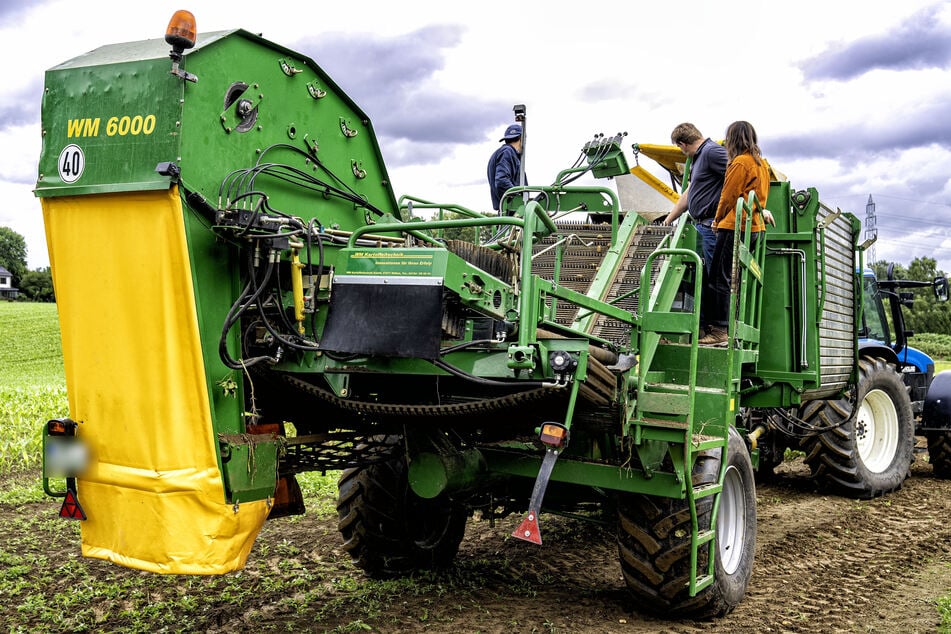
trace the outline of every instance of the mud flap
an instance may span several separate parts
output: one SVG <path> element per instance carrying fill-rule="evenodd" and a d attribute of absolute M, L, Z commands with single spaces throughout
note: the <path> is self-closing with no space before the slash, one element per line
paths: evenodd
<path fill-rule="evenodd" d="M 426 277 L 369 276 L 365 277 L 338 275 L 335 279 L 326 323 L 320 348 L 340 353 L 403 358 L 438 359 L 443 309 L 443 293 L 442 278 Z"/>
<path fill-rule="evenodd" d="M 278 480 L 274 495 L 274 502 L 267 519 L 272 519 L 296 515 L 303 515 L 305 511 L 305 507 L 303 499 L 302 492 L 294 474 L 282 475 Z"/>

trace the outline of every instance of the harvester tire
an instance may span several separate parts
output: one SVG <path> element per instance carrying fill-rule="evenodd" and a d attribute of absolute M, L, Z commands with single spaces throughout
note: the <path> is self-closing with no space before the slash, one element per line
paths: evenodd
<path fill-rule="evenodd" d="M 927 435 L 929 455 L 929 461 L 933 466 L 933 472 L 935 477 L 946 479 L 951 479 L 951 431 L 928 431 Z"/>
<path fill-rule="evenodd" d="M 718 508 L 715 543 L 715 581 L 693 597 L 689 596 L 691 525 L 689 502 L 685 499 L 674 499 L 637 494 L 624 495 L 619 501 L 618 545 L 622 572 L 629 589 L 637 601 L 636 609 L 666 617 L 716 618 L 728 614 L 743 598 L 752 573 L 756 537 L 755 486 L 751 460 L 743 438 L 731 427 L 727 455 L 728 462 Z M 694 487 L 717 483 L 722 452 L 718 449 L 701 452 L 697 457 L 692 477 Z M 708 530 L 711 524 L 714 495 L 696 500 L 699 530 Z M 710 549 L 701 544 L 698 555 L 698 575 L 706 574 Z"/>
<path fill-rule="evenodd" d="M 870 499 L 898 489 L 910 474 L 914 441 L 914 421 L 908 391 L 896 369 L 881 358 L 862 358 L 859 362 L 859 379 L 855 401 L 856 415 L 850 419 L 854 406 L 846 399 L 809 402 L 800 411 L 800 419 L 815 427 L 830 427 L 828 431 L 806 438 L 801 445 L 806 454 L 805 460 L 820 488 L 856 499 Z"/>
<path fill-rule="evenodd" d="M 464 534 L 468 512 L 465 508 L 444 495 L 429 500 L 419 497 L 410 488 L 407 475 L 407 464 L 401 446 L 396 443 L 391 459 L 361 467 L 343 470 L 338 482 L 338 528 L 344 540 L 344 547 L 355 565 L 371 576 L 384 578 L 402 575 L 418 570 L 443 567 L 452 563 Z"/>

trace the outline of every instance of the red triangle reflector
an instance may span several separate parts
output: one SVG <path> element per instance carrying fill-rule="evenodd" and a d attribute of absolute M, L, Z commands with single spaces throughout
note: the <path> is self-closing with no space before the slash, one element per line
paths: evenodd
<path fill-rule="evenodd" d="M 542 544 L 537 518 L 537 511 L 530 509 L 525 518 L 511 536 L 540 545 Z"/>
<path fill-rule="evenodd" d="M 70 489 L 68 489 L 64 501 L 59 513 L 60 517 L 68 519 L 84 520 L 88 519 L 79 502 L 75 492 Z"/>

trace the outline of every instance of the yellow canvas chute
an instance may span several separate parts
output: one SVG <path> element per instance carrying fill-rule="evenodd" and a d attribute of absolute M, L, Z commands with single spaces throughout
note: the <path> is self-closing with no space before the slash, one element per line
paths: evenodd
<path fill-rule="evenodd" d="M 182 207 L 177 188 L 169 190 L 41 198 L 58 304 L 71 418 L 79 423 L 77 435 L 88 445 L 94 458 L 88 471 L 78 481 L 79 498 L 89 517 L 82 525 L 82 554 L 153 572 L 184 574 L 218 574 L 241 568 L 268 513 L 266 501 L 243 503 L 237 507 L 227 503 L 216 451 L 216 443 L 204 365 Z"/>

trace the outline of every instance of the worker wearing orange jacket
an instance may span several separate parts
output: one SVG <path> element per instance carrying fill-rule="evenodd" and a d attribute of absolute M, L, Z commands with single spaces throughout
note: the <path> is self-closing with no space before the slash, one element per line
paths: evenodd
<path fill-rule="evenodd" d="M 732 274 L 734 235 L 737 223 L 736 210 L 738 197 L 746 199 L 750 191 L 755 192 L 761 206 L 765 206 L 770 182 L 768 166 L 762 158 L 754 128 L 747 121 L 735 121 L 726 130 L 725 145 L 729 159 L 722 191 L 713 224 L 716 235 L 716 242 L 710 274 L 711 278 L 705 298 L 704 312 L 711 326 L 707 328 L 707 335 L 698 341 L 703 345 L 715 345 L 727 341 L 728 317 Z M 754 215 L 751 230 L 753 243 L 764 230 L 766 223 L 774 225 L 774 220 L 769 211 L 764 209 L 762 213 Z"/>

